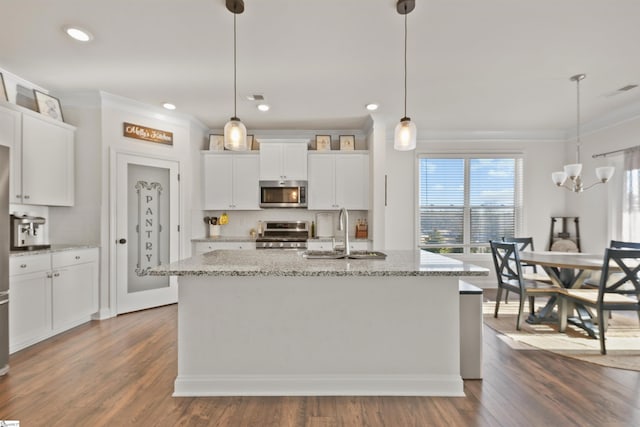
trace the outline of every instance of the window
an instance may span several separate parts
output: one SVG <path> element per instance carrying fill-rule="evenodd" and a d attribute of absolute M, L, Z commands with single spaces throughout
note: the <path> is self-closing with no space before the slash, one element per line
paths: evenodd
<path fill-rule="evenodd" d="M 446 253 L 484 253 L 490 251 L 489 240 L 500 239 L 504 236 L 515 236 L 519 235 L 521 210 L 522 158 L 495 156 L 488 157 L 478 156 L 433 156 L 421 155 L 419 159 L 419 246 L 433 252 Z"/>

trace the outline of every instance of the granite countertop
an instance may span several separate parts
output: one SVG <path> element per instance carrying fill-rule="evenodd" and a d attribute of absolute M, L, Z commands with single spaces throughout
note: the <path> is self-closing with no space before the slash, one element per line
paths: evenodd
<path fill-rule="evenodd" d="M 52 253 L 65 251 L 98 248 L 98 245 L 93 245 L 85 244 L 87 245 L 69 244 L 56 244 L 47 249 L 42 249 L 26 251 L 10 251 L 10 257 L 15 257 L 35 255 Z"/>
<path fill-rule="evenodd" d="M 269 251 L 218 250 L 154 268 L 149 271 L 150 275 L 197 276 L 488 276 L 489 269 L 480 267 L 440 255 L 422 251 L 384 251 L 387 255 L 386 260 L 322 259 L 309 260 L 303 257 L 303 251 L 284 250 Z"/>

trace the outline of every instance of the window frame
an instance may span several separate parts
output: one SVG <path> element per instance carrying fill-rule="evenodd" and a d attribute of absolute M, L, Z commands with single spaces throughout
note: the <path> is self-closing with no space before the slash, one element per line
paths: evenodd
<path fill-rule="evenodd" d="M 450 255 L 465 256 L 487 255 L 482 252 L 471 252 L 471 248 L 489 248 L 489 243 L 483 244 L 471 244 L 471 237 L 470 175 L 470 159 L 512 159 L 516 161 L 515 168 L 514 187 L 514 235 L 519 236 L 523 233 L 524 199 L 524 154 L 520 152 L 511 152 L 501 151 L 499 152 L 439 152 L 435 153 L 423 152 L 416 153 L 415 182 L 415 221 L 414 232 L 415 246 L 421 250 L 437 247 L 452 248 L 462 248 L 462 252 L 452 252 Z M 464 159 L 464 194 L 463 244 L 451 244 L 429 245 L 421 244 L 420 194 L 420 165 L 421 159 Z"/>

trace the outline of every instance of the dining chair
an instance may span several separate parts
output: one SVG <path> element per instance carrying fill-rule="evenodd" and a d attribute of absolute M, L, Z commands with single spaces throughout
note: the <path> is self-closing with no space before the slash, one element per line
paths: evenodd
<path fill-rule="evenodd" d="M 612 240 L 611 239 L 609 247 L 611 248 L 620 249 L 633 249 L 640 250 L 640 242 L 628 242 Z"/>
<path fill-rule="evenodd" d="M 610 248 L 619 249 L 640 249 L 640 242 L 627 242 L 623 241 L 611 240 L 609 246 Z M 583 287 L 594 288 L 598 288 L 600 280 L 601 274 L 600 270 L 591 274 L 588 278 L 583 281 Z M 615 280 L 619 273 L 612 273 L 608 280 Z"/>
<path fill-rule="evenodd" d="M 524 250 L 535 251 L 534 245 L 532 237 L 502 237 L 503 242 L 517 243 L 519 252 Z M 525 263 L 521 263 L 522 268 L 530 268 L 532 272 L 523 271 L 523 277 L 527 280 L 534 280 L 552 283 L 550 279 L 546 274 L 542 273 L 538 273 L 536 265 Z M 507 303 L 508 299 L 509 291 L 506 289 L 504 302 Z"/>
<path fill-rule="evenodd" d="M 490 241 L 491 251 L 497 279 L 498 287 L 494 317 L 498 317 L 500 302 L 503 290 L 513 292 L 519 294 L 519 305 L 516 326 L 519 331 L 521 329 L 522 315 L 524 308 L 524 301 L 528 298 L 530 307 L 530 314 L 534 313 L 535 297 L 551 296 L 563 291 L 562 288 L 553 284 L 524 279 L 518 249 L 518 243 L 514 242 L 508 242 Z"/>
<path fill-rule="evenodd" d="M 566 322 L 567 317 L 568 303 L 578 303 L 596 309 L 598 321 L 598 333 L 600 342 L 601 354 L 606 354 L 605 333 L 607 324 L 608 312 L 613 311 L 637 311 L 640 320 L 640 249 L 616 248 L 606 248 L 598 289 L 566 289 L 562 297 L 561 312 L 561 322 Z M 565 326 L 561 324 L 561 331 Z"/>

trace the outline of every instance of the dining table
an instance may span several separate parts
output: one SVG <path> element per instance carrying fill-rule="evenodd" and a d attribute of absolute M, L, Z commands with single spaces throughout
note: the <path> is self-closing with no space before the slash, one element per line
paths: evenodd
<path fill-rule="evenodd" d="M 540 266 L 549 277 L 552 283 L 563 288 L 582 288 L 585 280 L 595 272 L 599 272 L 603 265 L 604 255 L 584 253 L 545 251 L 520 251 L 519 255 L 521 263 Z M 598 328 L 594 321 L 594 317 L 590 310 L 581 304 L 574 304 L 575 315 L 567 318 L 567 322 L 584 329 L 591 337 L 596 338 L 598 333 Z M 552 310 L 559 304 L 558 296 L 551 296 L 546 305 L 537 312 L 530 315 L 526 321 L 531 324 L 547 322 L 558 322 L 557 314 Z M 561 321 L 561 325 L 565 323 Z"/>

